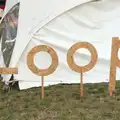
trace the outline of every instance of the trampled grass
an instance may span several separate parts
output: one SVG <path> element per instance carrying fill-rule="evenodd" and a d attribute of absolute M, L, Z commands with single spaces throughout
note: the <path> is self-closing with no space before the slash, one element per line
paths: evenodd
<path fill-rule="evenodd" d="M 108 84 L 106 83 L 94 84 L 85 84 L 84 87 L 84 96 L 82 99 L 79 95 L 79 85 L 73 84 L 75 85 L 62 85 L 50 86 L 45 88 L 45 97 L 42 101 L 40 97 L 41 93 L 41 88 L 34 88 L 22 91 L 21 91 L 14 89 L 8 92 L 3 92 L 0 88 L 0 120 L 119 120 L 120 118 L 120 82 L 117 82 L 117 86 L 116 91 L 114 97 L 109 97 L 108 90 Z"/>

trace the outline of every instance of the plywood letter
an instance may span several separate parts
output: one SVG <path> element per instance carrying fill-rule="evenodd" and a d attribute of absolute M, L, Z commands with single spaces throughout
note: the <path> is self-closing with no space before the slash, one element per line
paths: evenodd
<path fill-rule="evenodd" d="M 95 48 L 92 44 L 85 42 L 81 42 L 74 44 L 69 50 L 67 54 L 67 61 L 70 68 L 75 71 L 79 73 L 81 73 L 81 82 L 80 93 L 82 97 L 83 95 L 83 77 L 82 77 L 84 72 L 88 72 L 89 71 L 94 67 L 97 61 L 98 56 L 97 53 L 96 49 Z M 73 55 L 75 54 L 76 50 L 80 49 L 81 48 L 85 48 L 89 50 L 91 54 L 91 60 L 89 64 L 85 66 L 80 66 L 76 65 L 75 61 L 74 63 Z"/>
<path fill-rule="evenodd" d="M 0 74 L 18 74 L 18 68 L 8 68 L 2 67 L 4 68 L 0 68 Z"/>
<path fill-rule="evenodd" d="M 42 98 L 44 98 L 44 76 L 47 76 L 53 73 L 56 69 L 58 65 L 58 58 L 56 53 L 51 47 L 44 45 L 40 45 L 35 47 L 28 53 L 27 62 L 27 64 L 30 70 L 37 75 L 41 76 L 42 80 Z M 52 58 L 52 62 L 49 68 L 47 69 L 39 69 L 34 63 L 34 57 L 36 53 L 40 52 L 43 51 L 49 53 Z M 45 62 L 44 60 L 43 62 Z"/>
<path fill-rule="evenodd" d="M 111 62 L 110 69 L 109 84 L 109 92 L 110 96 L 112 96 L 114 89 L 115 91 L 116 81 L 116 68 L 119 67 L 120 67 L 120 61 L 118 57 L 118 51 L 120 47 L 120 39 L 118 37 L 114 37 L 112 40 L 112 44 L 111 55 Z"/>

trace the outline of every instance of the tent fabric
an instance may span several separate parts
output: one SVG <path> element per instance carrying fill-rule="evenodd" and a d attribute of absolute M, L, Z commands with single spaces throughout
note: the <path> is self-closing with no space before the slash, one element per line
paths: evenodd
<path fill-rule="evenodd" d="M 18 24 L 17 20 L 18 21 L 19 5 L 20 4 L 18 4 L 14 6 L 6 15 L 2 21 L 1 26 L 2 24 L 2 34 L 1 32 L 2 36 L 1 34 L 2 44 L 2 50 L 4 61 L 4 62 L 7 68 L 9 65 L 9 64 L 13 50 L 16 39 L 17 31 Z"/>
<path fill-rule="evenodd" d="M 66 59 L 68 49 L 74 44 L 78 42 L 88 42 L 94 45 L 97 50 L 98 54 L 98 61 L 95 67 L 90 71 L 84 74 L 84 83 L 85 83 L 109 82 L 110 62 L 112 37 L 120 36 L 119 30 L 120 31 L 120 0 L 104 0 L 95 2 L 76 0 L 70 2 L 66 0 L 62 1 L 54 0 L 50 1 L 50 3 L 45 0 L 34 0 L 34 6 L 36 6 L 32 12 L 31 8 L 33 7 L 33 1 L 26 0 L 23 5 L 23 0 L 20 0 L 20 8 L 18 24 L 18 29 L 16 41 L 14 49 L 10 63 L 10 67 L 15 67 L 17 63 L 19 70 L 19 74 L 14 75 L 15 79 L 19 81 L 19 87 L 21 90 L 24 89 L 41 86 L 41 77 L 34 74 L 29 70 L 27 64 L 26 64 L 28 52 L 35 46 L 44 44 L 52 47 L 56 52 L 59 58 L 59 64 L 57 69 L 54 73 L 50 75 L 45 77 L 45 86 L 58 84 L 59 83 L 80 83 L 80 74 L 73 71 L 68 67 Z M 51 58 L 47 54 L 43 53 L 38 53 L 35 58 L 35 64 L 41 68 L 45 68 L 50 64 Z M 90 58 L 88 53 L 84 51 L 77 51 L 75 56 L 75 60 L 77 64 L 83 64 L 88 63 Z M 28 13 L 27 9 L 25 12 L 25 2 L 29 4 L 30 9 Z M 118 68 L 117 73 L 117 79 L 120 79 L 120 72 Z M 10 77 L 7 75 L 3 77 L 6 81 Z"/>
<path fill-rule="evenodd" d="M 3 14 L 3 9 L 0 8 L 0 20 L 2 18 Z"/>
<path fill-rule="evenodd" d="M 3 19 L 4 17 L 8 12 L 11 8 L 19 2 L 19 0 L 6 0 L 6 4 L 5 5 Z"/>
<path fill-rule="evenodd" d="M 71 2 L 68 1 L 70 0 L 63 0 L 65 1 L 59 0 L 50 0 L 52 1 L 44 0 L 36 0 L 32 1 L 26 0 L 27 1 L 21 0 L 20 3 L 20 4 L 19 21 L 18 19 L 19 24 L 18 27 L 17 42 L 14 49 L 13 54 L 13 56 L 11 60 L 10 66 L 16 66 L 16 65 L 19 60 L 19 59 L 26 47 L 33 35 L 36 31 L 44 26 L 52 20 L 56 18 L 56 17 L 73 8 L 77 6 L 85 3 L 91 1 L 89 0 L 71 0 Z M 24 43 L 20 49 L 18 51 L 19 44 L 24 41 Z M 28 11 L 25 11 L 26 7 L 26 6 L 29 2 L 29 6 L 26 8 L 29 10 L 29 14 Z M 18 54 L 14 54 L 14 53 L 17 49 Z M 46 8 L 47 6 L 47 10 Z M 21 35 L 22 33 L 22 37 Z M 37 7 L 34 7 L 35 6 Z"/>

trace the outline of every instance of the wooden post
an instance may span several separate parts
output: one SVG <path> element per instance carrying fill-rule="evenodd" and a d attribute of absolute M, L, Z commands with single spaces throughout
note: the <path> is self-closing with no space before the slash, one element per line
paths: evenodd
<path fill-rule="evenodd" d="M 80 80 L 80 95 L 82 98 L 83 94 L 83 73 L 81 71 Z"/>
<path fill-rule="evenodd" d="M 42 80 L 41 78 L 42 84 L 42 88 L 41 91 L 42 89 L 41 93 L 42 99 L 44 98 L 44 76 L 41 76 Z"/>
<path fill-rule="evenodd" d="M 113 91 L 115 91 L 116 83 L 116 70 L 118 66 L 120 69 L 120 61 L 118 57 L 118 51 L 120 47 L 120 39 L 118 37 L 114 37 L 113 39 L 112 37 L 112 41 L 111 56 L 110 70 L 109 81 L 109 95 L 112 96 L 113 95 Z"/>

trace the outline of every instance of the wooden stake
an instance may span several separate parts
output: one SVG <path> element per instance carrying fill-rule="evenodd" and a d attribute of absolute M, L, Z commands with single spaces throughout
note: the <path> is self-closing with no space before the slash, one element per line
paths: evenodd
<path fill-rule="evenodd" d="M 110 96 L 113 96 L 113 91 L 115 90 L 116 86 L 116 75 L 117 67 L 119 67 L 120 69 L 120 61 L 118 57 L 118 52 L 120 48 L 120 39 L 117 37 L 113 37 L 112 40 L 111 56 L 110 70 L 109 83 L 109 92 Z"/>
<path fill-rule="evenodd" d="M 110 96 L 114 95 L 113 94 L 111 89 L 110 92 Z"/>
<path fill-rule="evenodd" d="M 42 100 L 44 97 L 44 76 L 41 76 L 42 80 L 42 90 L 41 92 L 42 96 Z"/>
<path fill-rule="evenodd" d="M 82 98 L 83 94 L 83 73 L 81 71 L 80 80 L 80 95 Z"/>

